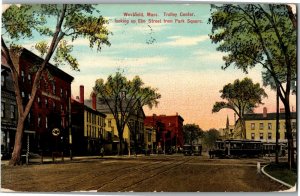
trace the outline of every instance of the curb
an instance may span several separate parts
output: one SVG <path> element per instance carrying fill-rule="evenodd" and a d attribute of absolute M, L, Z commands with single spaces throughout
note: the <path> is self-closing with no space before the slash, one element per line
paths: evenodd
<path fill-rule="evenodd" d="M 270 175 L 266 172 L 264 170 L 265 167 L 269 165 L 270 164 L 264 166 L 264 168 L 263 166 L 261 170 L 263 174 L 267 176 L 273 180 L 278 182 L 281 183 L 281 184 L 286 186 L 290 188 L 295 187 L 282 181 L 278 179 L 277 179 L 274 177 Z"/>

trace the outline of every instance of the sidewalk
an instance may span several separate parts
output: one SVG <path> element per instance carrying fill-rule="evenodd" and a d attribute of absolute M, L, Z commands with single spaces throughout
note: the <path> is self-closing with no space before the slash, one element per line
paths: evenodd
<path fill-rule="evenodd" d="M 100 159 L 104 160 L 109 159 L 132 159 L 140 157 L 145 157 L 145 155 L 141 154 L 137 155 L 130 155 L 132 156 L 126 155 L 121 155 L 123 156 L 117 155 L 109 155 L 101 157 L 102 156 L 76 156 L 72 157 L 72 161 L 69 156 L 67 156 L 63 157 L 63 161 L 61 157 L 55 157 L 55 161 L 53 163 L 52 157 L 49 156 L 43 157 L 43 163 L 42 163 L 41 158 L 41 157 L 30 158 L 29 161 L 29 165 L 37 164 L 44 164 L 59 163 L 69 162 L 74 161 L 74 162 L 79 161 L 95 159 Z M 1 165 L 9 165 L 9 160 L 1 160 Z M 23 163 L 23 165 L 26 165 L 26 163 Z"/>

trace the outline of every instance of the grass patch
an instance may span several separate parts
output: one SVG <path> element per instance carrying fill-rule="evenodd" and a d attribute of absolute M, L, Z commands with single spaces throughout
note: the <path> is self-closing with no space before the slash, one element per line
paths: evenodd
<path fill-rule="evenodd" d="M 272 176 L 280 180 L 293 186 L 294 186 L 297 181 L 297 171 L 295 170 L 289 170 L 289 166 L 288 163 L 278 163 L 280 164 L 271 163 L 271 164 L 265 167 L 265 171 Z"/>

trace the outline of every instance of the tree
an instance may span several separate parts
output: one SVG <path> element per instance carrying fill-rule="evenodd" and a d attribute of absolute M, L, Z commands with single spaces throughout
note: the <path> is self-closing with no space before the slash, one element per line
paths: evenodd
<path fill-rule="evenodd" d="M 93 92 L 97 95 L 98 100 L 102 102 L 107 105 L 110 111 L 113 115 L 116 122 L 117 129 L 120 142 L 120 149 L 122 149 L 123 135 L 125 125 L 128 125 L 130 117 L 134 115 L 138 110 L 147 105 L 150 109 L 158 104 L 158 100 L 161 96 L 156 88 L 145 86 L 139 76 L 135 76 L 132 80 L 128 80 L 122 73 L 118 71 L 115 75 L 110 75 L 105 83 L 103 79 L 97 79 L 93 88 Z"/>
<path fill-rule="evenodd" d="M 95 10 L 92 5 L 73 5 L 69 4 L 59 5 L 45 5 L 22 5 L 19 7 L 15 5 L 10 6 L 2 15 L 2 20 L 1 51 L 11 71 L 15 92 L 18 111 L 18 121 L 16 131 L 14 147 L 10 164 L 15 165 L 19 163 L 24 129 L 24 123 L 34 101 L 41 76 L 47 72 L 48 63 L 51 59 L 55 62 L 57 66 L 66 63 L 70 65 L 72 69 L 79 70 L 77 59 L 71 55 L 73 47 L 67 40 L 68 38 L 72 42 L 78 38 L 85 38 L 89 40 L 91 48 L 96 47 L 100 52 L 102 44 L 109 45 L 108 36 L 110 33 L 105 26 L 107 22 L 99 13 L 97 17 L 93 16 Z M 35 48 L 44 58 L 43 62 L 37 65 L 33 65 L 32 70 L 34 70 L 35 77 L 32 85 L 31 96 L 28 102 L 23 105 L 20 90 L 20 85 L 18 80 L 19 76 L 19 64 L 16 60 L 22 51 L 22 47 L 14 42 L 25 38 L 29 39 L 44 40 L 36 43 Z M 45 41 L 48 36 L 51 40 L 50 45 Z"/>
<path fill-rule="evenodd" d="M 200 125 L 192 124 L 187 124 L 183 126 L 183 132 L 184 140 L 186 144 L 191 144 L 191 146 L 196 139 L 196 141 L 200 138 L 202 138 L 203 134 L 203 130 L 198 126 Z"/>
<path fill-rule="evenodd" d="M 235 80 L 233 84 L 230 83 L 224 86 L 222 90 L 220 90 L 221 98 L 227 100 L 227 102 L 216 102 L 213 107 L 212 112 L 219 112 L 220 110 L 225 108 L 233 110 L 239 118 L 240 122 L 241 130 L 240 134 L 241 138 L 245 139 L 246 135 L 245 123 L 244 119 L 244 115 L 248 113 L 252 113 L 254 108 L 258 106 L 259 104 L 263 104 L 262 99 L 267 96 L 263 88 L 261 88 L 259 83 L 254 84 L 252 80 L 248 78 L 244 78 L 241 82 L 239 79 Z"/>
<path fill-rule="evenodd" d="M 294 163 L 292 130 L 291 123 L 290 99 L 291 89 L 294 89 L 296 78 L 296 45 L 297 41 L 296 30 L 296 16 L 289 5 L 281 4 L 266 4 L 262 5 L 258 4 L 229 5 L 225 4 L 220 6 L 213 5 L 212 8 L 214 10 L 211 15 L 210 22 L 212 25 L 212 34 L 210 37 L 213 43 L 218 43 L 218 51 L 226 52 L 228 55 L 223 57 L 225 64 L 224 69 L 232 65 L 247 73 L 248 69 L 260 64 L 265 69 L 264 73 L 270 76 L 274 79 L 278 94 L 285 108 L 285 116 L 289 153 L 289 162 L 290 168 Z"/>
<path fill-rule="evenodd" d="M 220 135 L 219 131 L 214 128 L 213 128 L 209 129 L 210 130 L 204 132 L 203 138 L 203 142 L 206 147 L 209 148 L 213 148 L 217 139 L 218 139 Z"/>

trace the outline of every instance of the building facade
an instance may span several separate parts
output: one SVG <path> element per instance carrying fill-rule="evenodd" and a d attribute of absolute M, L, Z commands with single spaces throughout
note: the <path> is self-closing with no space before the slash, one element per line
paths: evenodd
<path fill-rule="evenodd" d="M 99 155 L 101 147 L 103 147 L 106 142 L 105 119 L 106 115 L 96 110 L 96 98 L 94 95 L 92 98 L 92 102 L 91 106 L 84 105 L 84 86 L 80 85 L 80 97 L 76 100 L 72 98 L 72 150 L 74 155 Z"/>
<path fill-rule="evenodd" d="M 93 95 L 92 99 L 92 103 L 91 107 L 84 104 L 84 86 L 80 85 L 80 96 L 78 100 L 72 99 L 72 149 L 74 155 L 99 155 L 101 147 L 104 146 L 105 140 L 105 121 L 106 115 L 97 111 L 95 101 L 96 103 L 96 99 Z"/>
<path fill-rule="evenodd" d="M 25 122 L 24 133 L 23 138 L 26 142 L 23 141 L 23 145 L 22 149 L 29 149 L 30 152 L 42 152 L 45 154 L 57 151 L 62 151 L 69 152 L 69 132 L 68 130 L 70 123 L 69 119 L 70 109 L 71 83 L 74 78 L 56 67 L 49 63 L 43 73 L 38 85 L 38 87 L 35 98 L 30 111 Z M 44 60 L 26 49 L 22 49 L 20 56 L 14 58 L 14 61 L 18 62 L 19 82 L 20 90 L 23 101 L 23 105 L 25 106 L 29 100 L 33 82 L 35 78 L 35 73 L 34 71 Z M 52 130 L 56 130 L 55 135 L 52 134 Z"/>
<path fill-rule="evenodd" d="M 156 131 L 157 127 L 155 126 L 147 126 L 145 125 L 144 133 L 145 149 L 146 150 L 152 152 L 150 153 L 155 153 L 157 148 L 157 144 L 156 140 L 157 136 L 156 137 L 157 129 Z"/>
<path fill-rule="evenodd" d="M 145 115 L 143 109 L 139 107 L 139 110 L 134 111 L 130 117 L 129 115 L 128 123 L 125 125 L 123 133 L 122 152 L 129 155 L 137 153 L 141 153 L 145 147 L 144 138 L 144 123 Z M 104 136 L 108 139 L 111 139 L 111 143 L 106 143 L 105 148 L 105 152 L 113 154 L 120 154 L 120 145 L 119 133 L 118 133 L 116 121 L 113 115 L 108 106 L 104 103 L 97 101 L 97 111 L 106 114 L 105 124 L 105 128 L 106 132 Z M 92 104 L 85 102 L 88 104 Z"/>
<path fill-rule="evenodd" d="M 263 113 L 247 114 L 243 117 L 245 117 L 246 133 L 246 139 L 255 140 L 260 140 L 266 142 L 275 142 L 276 140 L 276 113 L 269 113 L 267 112 L 267 108 L 263 108 Z M 285 113 L 283 110 L 279 115 L 279 142 L 287 142 L 285 123 Z M 293 137 L 296 138 L 296 112 L 292 112 L 291 115 L 291 120 Z"/>
<path fill-rule="evenodd" d="M 10 70 L 8 66 L 3 63 L 1 66 L 1 153 L 4 159 L 5 158 L 9 158 L 10 154 L 11 154 L 14 143 L 15 134 L 17 123 L 18 116 L 17 115 L 17 109 L 14 88 Z M 3 55 L 2 58 L 2 62 L 4 62 L 3 59 Z"/>
<path fill-rule="evenodd" d="M 157 132 L 156 133 L 157 151 L 162 151 L 167 152 L 172 150 L 175 151 L 179 148 L 182 148 L 184 143 L 183 134 L 183 123 L 184 119 L 177 113 L 173 116 L 160 115 L 158 116 L 154 114 L 151 116 L 147 116 L 145 120 L 145 125 L 149 126 L 156 127 Z"/>

